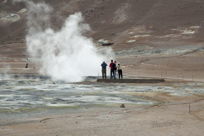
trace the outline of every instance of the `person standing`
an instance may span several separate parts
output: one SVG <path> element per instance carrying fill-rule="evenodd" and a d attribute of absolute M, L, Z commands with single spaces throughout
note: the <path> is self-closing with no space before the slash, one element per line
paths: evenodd
<path fill-rule="evenodd" d="M 26 63 L 25 68 L 28 68 L 28 63 Z"/>
<path fill-rule="evenodd" d="M 123 78 L 123 74 L 122 69 L 119 63 L 117 67 L 118 71 L 118 75 L 119 79 L 122 79 Z"/>
<path fill-rule="evenodd" d="M 105 61 L 101 64 L 102 70 L 102 78 L 105 79 L 107 78 L 106 73 L 106 69 L 107 65 Z"/>
<path fill-rule="evenodd" d="M 114 79 L 118 78 L 117 77 L 117 61 L 114 61 Z"/>
<path fill-rule="evenodd" d="M 115 64 L 114 65 L 113 61 L 112 59 L 110 65 L 109 63 L 110 71 L 110 79 L 113 79 L 114 78 L 114 74 Z"/>

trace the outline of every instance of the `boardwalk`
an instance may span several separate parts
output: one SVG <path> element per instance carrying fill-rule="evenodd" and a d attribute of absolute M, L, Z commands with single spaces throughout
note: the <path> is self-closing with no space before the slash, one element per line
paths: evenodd
<path fill-rule="evenodd" d="M 147 79 L 97 79 L 97 82 L 114 83 L 158 83 L 165 82 L 165 80 L 163 79 L 152 79 L 154 78 L 150 79 L 151 78 Z"/>

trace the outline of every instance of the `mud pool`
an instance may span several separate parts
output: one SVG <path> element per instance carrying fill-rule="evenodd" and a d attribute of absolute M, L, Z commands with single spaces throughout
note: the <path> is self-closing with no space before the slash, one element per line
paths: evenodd
<path fill-rule="evenodd" d="M 117 106 L 120 104 L 145 105 L 152 105 L 160 102 L 154 101 L 149 100 L 136 94 L 140 93 L 163 92 L 168 93 L 172 95 L 183 96 L 198 94 L 204 94 L 204 83 L 190 83 L 186 84 L 182 83 L 176 83 L 170 86 L 168 86 L 157 84 L 113 84 L 97 83 L 94 81 L 87 83 L 76 83 L 54 82 L 48 79 L 33 78 L 19 77 L 17 78 L 5 77 L 0 79 L 0 114 L 4 113 L 21 113 L 37 111 L 41 111 L 49 109 L 72 109 L 96 106 L 98 107 L 103 106 Z"/>

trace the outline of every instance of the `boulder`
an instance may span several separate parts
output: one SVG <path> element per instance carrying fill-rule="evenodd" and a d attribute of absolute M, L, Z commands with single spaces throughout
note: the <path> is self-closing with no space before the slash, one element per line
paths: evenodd
<path fill-rule="evenodd" d="M 99 39 L 98 42 L 100 45 L 105 46 L 109 46 L 115 44 L 107 40 L 101 39 Z"/>

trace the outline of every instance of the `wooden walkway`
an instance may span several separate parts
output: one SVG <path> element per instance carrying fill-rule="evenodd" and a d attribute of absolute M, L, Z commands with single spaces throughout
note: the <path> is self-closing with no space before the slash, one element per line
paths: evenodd
<path fill-rule="evenodd" d="M 150 79 L 151 78 L 147 79 L 143 78 L 145 79 L 97 79 L 97 82 L 112 83 L 158 83 L 165 82 L 165 80 L 163 79 L 152 79 L 154 78 Z"/>

